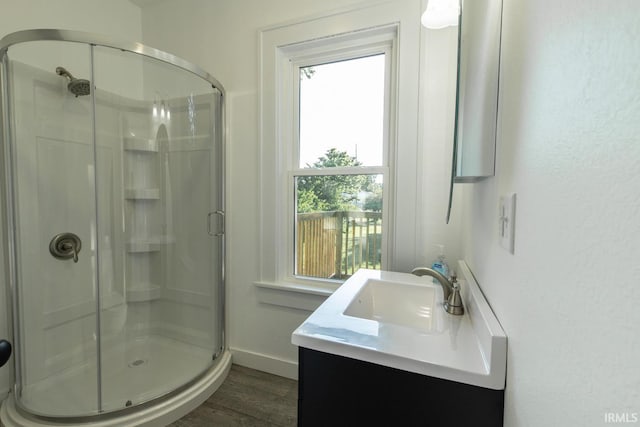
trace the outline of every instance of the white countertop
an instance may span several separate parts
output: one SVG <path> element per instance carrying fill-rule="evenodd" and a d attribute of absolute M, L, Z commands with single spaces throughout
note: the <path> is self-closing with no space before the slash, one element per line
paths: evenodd
<path fill-rule="evenodd" d="M 506 336 L 482 294 L 466 264 L 461 261 L 457 269 L 466 313 L 459 317 L 444 312 L 442 287 L 427 276 L 419 277 L 413 274 L 360 269 L 330 296 L 292 335 L 293 344 L 306 348 L 374 363 L 407 371 L 492 389 L 504 389 L 506 369 Z M 436 292 L 434 311 L 429 316 L 430 327 L 423 330 L 392 323 L 345 315 L 345 310 L 369 280 L 434 287 Z"/>

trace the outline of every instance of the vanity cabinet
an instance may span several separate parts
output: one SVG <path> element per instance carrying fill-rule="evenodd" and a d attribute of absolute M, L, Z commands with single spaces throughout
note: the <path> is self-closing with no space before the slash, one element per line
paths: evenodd
<path fill-rule="evenodd" d="M 306 348 L 299 347 L 298 427 L 374 426 L 467 427 L 497 427 L 503 425 L 504 400 L 504 390 L 495 390 L 427 376 Z"/>

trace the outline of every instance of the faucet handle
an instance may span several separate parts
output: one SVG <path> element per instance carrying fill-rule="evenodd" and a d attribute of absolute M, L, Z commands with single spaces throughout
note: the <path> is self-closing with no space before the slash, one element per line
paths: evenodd
<path fill-rule="evenodd" d="M 450 280 L 452 288 L 451 292 L 444 304 L 445 311 L 451 314 L 458 315 L 462 315 L 464 312 L 464 308 L 462 303 L 462 299 L 460 293 L 460 288 L 455 271 L 451 276 Z"/>
<path fill-rule="evenodd" d="M 457 283 L 458 282 L 454 282 L 453 290 L 444 304 L 445 311 L 446 311 L 450 314 L 458 315 L 462 315 L 464 313 L 464 309 L 460 293 L 460 289 Z"/>

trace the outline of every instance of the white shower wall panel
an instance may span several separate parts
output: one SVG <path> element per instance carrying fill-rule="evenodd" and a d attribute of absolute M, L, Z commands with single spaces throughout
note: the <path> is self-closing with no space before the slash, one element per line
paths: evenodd
<path fill-rule="evenodd" d="M 215 159 L 212 115 L 216 107 L 211 96 L 191 95 L 174 98 L 163 98 L 161 91 L 151 91 L 147 99 L 121 101 L 121 116 L 122 135 L 125 141 L 124 160 L 124 188 L 157 189 L 150 199 L 126 199 L 124 213 L 128 246 L 126 251 L 127 336 L 160 335 L 215 351 L 210 344 L 216 340 L 220 324 L 219 313 L 210 309 L 218 306 L 219 296 L 214 290 L 214 278 L 220 276 L 220 267 L 211 261 L 220 255 L 216 238 L 209 234 L 209 222 L 214 227 L 219 226 L 215 217 L 210 219 L 208 214 L 215 210 L 216 193 L 211 188 L 216 176 L 211 166 Z M 160 87 L 165 87 L 159 79 L 163 74 L 155 76 L 146 74 L 145 79 Z M 159 71 L 158 67 L 148 66 L 146 72 Z M 166 109 L 164 117 L 159 115 L 161 104 Z"/>
<path fill-rule="evenodd" d="M 169 185 L 168 192 L 172 198 L 172 227 L 171 234 L 174 239 L 173 243 L 167 246 L 167 257 L 172 260 L 167 269 L 167 289 L 195 294 L 204 297 L 210 297 L 212 293 L 212 288 L 209 282 L 214 266 L 211 265 L 212 248 L 211 237 L 208 233 L 208 213 L 212 210 L 209 199 L 208 194 L 202 194 L 203 189 L 209 189 L 207 184 L 212 179 L 210 168 L 210 149 L 198 149 L 191 151 L 175 151 L 168 153 L 168 173 L 171 178 L 167 180 Z M 206 265 L 208 272 L 196 267 Z"/>
<path fill-rule="evenodd" d="M 170 98 L 167 103 L 171 109 L 171 125 L 166 146 L 163 151 L 163 201 L 167 214 L 167 235 L 171 239 L 163 254 L 166 260 L 163 264 L 165 279 L 161 301 L 157 302 L 162 308 L 158 310 L 160 323 L 165 334 L 175 339 L 198 345 L 211 341 L 220 326 L 219 314 L 207 308 L 219 304 L 219 294 L 213 291 L 212 280 L 220 275 L 220 266 L 209 261 L 220 256 L 216 237 L 211 235 L 220 230 L 219 217 L 211 214 L 216 208 L 215 180 L 218 175 L 211 168 L 217 154 L 212 143 L 214 132 L 212 118 L 216 107 L 210 96 L 193 95 L 185 98 Z"/>
<path fill-rule="evenodd" d="M 96 353 L 96 262 L 96 215 L 106 221 L 100 224 L 100 233 L 110 238 L 110 251 L 116 250 L 121 240 L 113 212 L 119 208 L 121 165 L 117 138 L 106 129 L 98 129 L 98 164 L 94 162 L 92 107 L 89 97 L 76 98 L 67 91 L 65 82 L 54 73 L 14 62 L 15 133 L 17 142 L 15 152 L 18 224 L 18 243 L 20 266 L 20 297 L 24 332 L 23 348 L 25 381 L 32 382 L 73 365 L 79 359 Z M 56 259 L 49 252 L 49 242 L 57 233 L 73 232 L 81 238 L 83 245 L 76 262 Z M 122 275 L 117 262 L 110 265 L 110 271 L 105 273 L 109 285 L 103 288 L 102 298 L 105 306 L 122 303 Z M 94 178 L 97 169 L 100 192 L 96 195 Z M 100 238 L 100 244 L 104 245 L 106 239 Z M 108 252 L 104 246 L 99 250 Z"/>

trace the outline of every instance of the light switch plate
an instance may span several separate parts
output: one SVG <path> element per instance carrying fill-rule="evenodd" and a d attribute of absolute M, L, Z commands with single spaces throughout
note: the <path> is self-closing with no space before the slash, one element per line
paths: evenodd
<path fill-rule="evenodd" d="M 516 194 L 514 192 L 500 197 L 498 210 L 499 224 L 498 228 L 500 245 L 511 253 L 514 253 L 515 216 Z"/>

